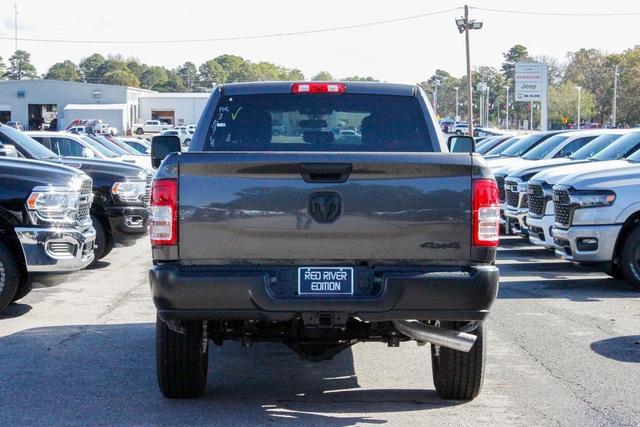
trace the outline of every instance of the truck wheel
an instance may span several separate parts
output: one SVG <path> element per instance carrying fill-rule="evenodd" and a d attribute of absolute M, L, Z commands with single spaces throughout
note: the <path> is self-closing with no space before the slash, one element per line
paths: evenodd
<path fill-rule="evenodd" d="M 191 142 L 191 139 L 186 139 L 184 142 L 184 146 L 187 147 L 189 147 Z"/>
<path fill-rule="evenodd" d="M 635 228 L 628 236 L 625 240 L 620 255 L 620 267 L 627 282 L 637 287 L 640 287 L 640 226 L 636 226 Z"/>
<path fill-rule="evenodd" d="M 22 274 L 19 281 L 19 285 L 15 294 L 12 301 L 13 302 L 17 301 L 27 296 L 32 290 L 32 281 L 30 276 L 27 272 L 27 274 Z"/>
<path fill-rule="evenodd" d="M 140 127 L 136 129 L 135 133 L 138 135 L 142 135 L 144 132 L 143 128 Z"/>
<path fill-rule="evenodd" d="M 478 338 L 470 351 L 466 353 L 435 345 L 431 346 L 433 380 L 437 392 L 441 397 L 446 399 L 471 400 L 478 396 L 483 383 L 486 345 L 484 337 L 484 326 L 481 321 L 474 333 Z M 440 326 L 452 329 L 458 329 L 465 323 L 459 322 L 441 322 Z"/>
<path fill-rule="evenodd" d="M 165 397 L 174 399 L 183 398 L 195 398 L 201 396 L 205 389 L 207 381 L 208 357 L 208 346 L 203 349 L 203 333 L 201 323 L 195 323 L 185 324 L 186 334 L 178 333 L 170 329 L 164 321 L 157 317 L 156 322 L 156 361 L 158 382 L 160 389 Z"/>
<path fill-rule="evenodd" d="M 0 312 L 6 308 L 13 300 L 19 286 L 19 271 L 12 252 L 0 241 Z"/>
<path fill-rule="evenodd" d="M 101 259 L 105 257 L 110 253 L 113 248 L 113 244 L 109 238 L 106 231 L 104 226 L 100 220 L 95 216 L 91 214 L 92 224 L 96 232 L 96 236 L 94 250 L 94 259 L 88 267 L 92 267 Z"/>

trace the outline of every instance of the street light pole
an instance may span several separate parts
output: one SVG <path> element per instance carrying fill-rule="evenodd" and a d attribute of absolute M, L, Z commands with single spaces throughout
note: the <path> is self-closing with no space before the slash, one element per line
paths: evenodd
<path fill-rule="evenodd" d="M 509 91 L 510 87 L 508 86 L 504 86 L 504 88 L 506 91 L 506 117 L 505 130 L 508 130 L 509 128 Z"/>
<path fill-rule="evenodd" d="M 459 87 L 455 87 L 456 94 L 455 103 L 456 103 L 455 108 L 455 117 L 454 121 L 458 121 L 459 119 Z"/>
<path fill-rule="evenodd" d="M 472 86 L 471 64 L 470 59 L 469 29 L 481 29 L 483 25 L 482 21 L 469 20 L 469 9 L 468 5 L 464 5 L 464 17 L 455 20 L 459 33 L 465 33 L 466 56 L 467 76 L 467 99 L 468 121 L 468 129 L 469 135 L 473 136 L 473 109 Z"/>
<path fill-rule="evenodd" d="M 614 77 L 614 91 L 613 95 L 612 116 L 612 127 L 616 129 L 617 117 L 617 96 L 618 74 L 618 65 L 615 66 Z"/>
<path fill-rule="evenodd" d="M 581 86 L 577 86 L 574 88 L 576 88 L 578 92 L 577 111 L 577 129 L 579 130 L 581 127 L 581 91 L 582 87 Z"/>

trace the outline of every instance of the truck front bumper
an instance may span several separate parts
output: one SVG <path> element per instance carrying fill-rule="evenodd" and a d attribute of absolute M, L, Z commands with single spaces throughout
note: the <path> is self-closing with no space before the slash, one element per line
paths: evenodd
<path fill-rule="evenodd" d="M 70 272 L 80 270 L 89 265 L 94 259 L 93 249 L 96 236 L 95 228 L 91 227 L 84 231 L 80 231 L 74 228 L 53 228 L 19 227 L 15 229 L 21 245 L 26 265 L 27 271 L 32 272 Z"/>
<path fill-rule="evenodd" d="M 107 208 L 106 212 L 115 246 L 120 247 L 133 245 L 140 238 L 147 234 L 148 216 L 148 212 L 147 208 L 139 206 L 129 206 L 125 207 L 119 206 Z"/>
<path fill-rule="evenodd" d="M 510 228 L 514 233 L 522 235 L 527 237 L 528 233 L 527 218 L 528 210 L 524 209 L 513 209 L 507 206 L 504 213 L 506 220 L 509 224 Z"/>
<path fill-rule="evenodd" d="M 159 315 L 163 320 L 210 319 L 288 321 L 305 313 L 343 313 L 368 321 L 380 321 L 414 319 L 427 320 L 483 320 L 488 316 L 489 310 L 496 298 L 499 284 L 499 270 L 494 266 L 481 266 L 463 269 L 449 268 L 388 268 L 372 269 L 356 267 L 358 273 L 353 295 L 324 297 L 314 296 L 297 296 L 296 267 L 229 268 L 225 267 L 190 267 L 173 264 L 155 265 L 150 271 L 150 281 L 153 300 Z"/>
<path fill-rule="evenodd" d="M 578 262 L 608 262 L 612 261 L 616 243 L 622 224 L 616 225 L 573 226 L 568 229 L 563 229 L 555 227 L 552 230 L 557 255 L 565 259 Z"/>
<path fill-rule="evenodd" d="M 532 244 L 539 246 L 543 246 L 552 249 L 556 248 L 551 232 L 554 224 L 554 215 L 546 215 L 542 217 L 537 217 L 527 216 L 527 224 L 529 232 L 529 239 Z"/>

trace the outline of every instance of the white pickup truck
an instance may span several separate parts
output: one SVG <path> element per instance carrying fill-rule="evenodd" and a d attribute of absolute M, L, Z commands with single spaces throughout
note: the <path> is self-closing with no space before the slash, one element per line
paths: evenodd
<path fill-rule="evenodd" d="M 133 124 L 132 129 L 137 135 L 141 135 L 145 133 L 158 133 L 164 130 L 171 129 L 172 127 L 170 124 L 164 123 L 159 120 L 147 120 L 143 123 Z"/>

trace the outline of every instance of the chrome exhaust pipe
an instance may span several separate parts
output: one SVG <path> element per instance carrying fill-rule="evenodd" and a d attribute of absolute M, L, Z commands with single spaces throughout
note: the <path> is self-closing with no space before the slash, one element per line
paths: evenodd
<path fill-rule="evenodd" d="M 427 342 L 444 347 L 463 352 L 469 352 L 473 346 L 477 338 L 475 335 L 464 332 L 441 328 L 415 321 L 403 320 L 394 320 L 392 323 L 398 331 L 407 336 L 418 341 Z"/>

